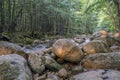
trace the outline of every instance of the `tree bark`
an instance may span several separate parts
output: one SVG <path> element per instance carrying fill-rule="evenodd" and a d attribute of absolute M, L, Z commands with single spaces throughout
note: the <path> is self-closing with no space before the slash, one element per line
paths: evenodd
<path fill-rule="evenodd" d="M 1 0 L 0 1 L 0 19 L 1 17 L 0 22 L 0 33 L 4 32 L 3 31 L 4 21 L 4 13 L 3 8 L 4 10 L 3 3 L 5 1 Z"/>
<path fill-rule="evenodd" d="M 117 13 L 118 19 L 118 25 L 117 23 L 118 26 L 116 30 L 116 31 L 120 32 L 120 0 L 113 0 L 113 1 L 115 4 L 117 8 L 117 11 L 118 15 Z"/>
<path fill-rule="evenodd" d="M 3 30 L 2 27 L 2 23 L 1 19 L 2 15 L 2 2 L 0 0 L 0 34 Z"/>

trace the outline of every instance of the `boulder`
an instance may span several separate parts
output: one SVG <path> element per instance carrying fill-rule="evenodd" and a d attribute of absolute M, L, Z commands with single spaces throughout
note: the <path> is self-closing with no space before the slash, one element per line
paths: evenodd
<path fill-rule="evenodd" d="M 32 80 L 32 77 L 30 69 L 28 68 L 26 60 L 22 57 L 16 54 L 8 54 L 10 55 L 0 56 L 0 80 Z"/>
<path fill-rule="evenodd" d="M 106 42 L 108 46 L 111 46 L 116 44 L 117 42 L 117 41 L 114 37 L 108 36 L 106 37 L 100 37 L 93 39 L 96 40 L 100 40 Z"/>
<path fill-rule="evenodd" d="M 119 41 L 120 41 L 120 32 L 118 32 L 114 34 L 114 38 Z"/>
<path fill-rule="evenodd" d="M 41 56 L 37 54 L 31 54 L 33 53 L 29 54 L 28 59 L 29 64 L 33 72 L 41 74 L 45 69 L 45 66 L 42 59 L 42 56 Z"/>
<path fill-rule="evenodd" d="M 53 45 L 53 53 L 54 53 L 60 58 L 67 61 L 74 62 L 78 62 L 83 58 L 84 54 L 80 48 L 78 47 L 79 46 L 70 40 L 68 39 L 60 39 L 56 41 Z"/>
<path fill-rule="evenodd" d="M 108 32 L 104 30 L 99 30 L 101 31 L 98 31 L 94 33 L 93 34 L 91 37 L 92 40 L 96 38 L 100 37 L 104 38 L 108 36 Z"/>
<path fill-rule="evenodd" d="M 111 70 L 92 70 L 90 71 L 85 72 L 81 73 L 80 73 L 74 76 L 72 80 L 120 80 L 120 72 L 119 71 Z"/>
<path fill-rule="evenodd" d="M 105 30 L 101 30 L 99 31 L 94 33 L 90 38 L 92 40 L 98 40 L 105 41 L 109 46 L 114 45 L 117 41 L 115 38 L 106 31 Z"/>
<path fill-rule="evenodd" d="M 57 71 L 61 69 L 63 67 L 61 65 L 57 63 L 54 59 L 49 56 L 45 56 L 43 61 L 44 61 L 45 66 L 49 69 L 55 71 Z"/>
<path fill-rule="evenodd" d="M 18 45 L 14 43 L 4 41 L 0 41 L 0 55 L 1 55 L 14 54 L 12 53 L 20 55 L 25 57 L 26 55 L 26 54 L 21 46 Z"/>
<path fill-rule="evenodd" d="M 108 46 L 112 46 L 116 44 L 117 42 L 117 40 L 113 37 L 108 36 L 108 38 L 107 36 L 105 40 L 108 45 Z"/>
<path fill-rule="evenodd" d="M 111 50 L 109 46 L 103 41 L 97 40 L 93 40 L 93 41 L 86 43 L 82 48 L 85 53 L 89 54 L 102 53 L 111 52 Z"/>
<path fill-rule="evenodd" d="M 120 70 L 120 52 L 112 52 L 110 53 L 104 53 L 94 54 L 86 56 L 87 57 L 83 59 L 82 62 L 83 67 L 87 68 L 88 69 L 115 69 Z"/>

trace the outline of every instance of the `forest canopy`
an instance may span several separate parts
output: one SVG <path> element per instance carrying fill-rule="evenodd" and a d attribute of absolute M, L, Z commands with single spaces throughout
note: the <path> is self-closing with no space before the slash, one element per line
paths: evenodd
<path fill-rule="evenodd" d="M 103 29 L 109 31 L 120 31 L 120 0 L 0 0 L 0 33 L 7 32 L 13 32 L 11 33 L 18 32 L 25 32 L 33 34 L 45 35 L 64 35 L 83 34 L 87 34 L 92 33 L 99 30 Z"/>

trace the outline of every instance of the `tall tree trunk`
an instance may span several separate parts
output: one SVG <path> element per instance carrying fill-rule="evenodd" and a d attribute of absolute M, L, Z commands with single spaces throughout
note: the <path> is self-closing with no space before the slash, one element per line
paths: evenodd
<path fill-rule="evenodd" d="M 2 2 L 0 0 L 0 33 L 3 31 L 2 26 L 2 19 L 1 21 L 2 15 Z"/>
<path fill-rule="evenodd" d="M 118 18 L 119 24 L 118 29 L 120 32 L 120 0 L 118 0 L 118 7 L 117 5 L 118 11 Z"/>
<path fill-rule="evenodd" d="M 12 1 L 8 0 L 8 22 L 11 23 L 11 2 Z"/>
<path fill-rule="evenodd" d="M 3 31 L 3 28 L 5 24 L 5 21 L 4 18 L 5 20 L 4 15 L 4 0 L 0 0 L 0 19 L 1 17 L 0 22 L 0 33 L 4 32 Z"/>
<path fill-rule="evenodd" d="M 117 31 L 119 31 L 120 33 L 120 0 L 113 0 L 117 8 L 117 11 L 118 15 L 117 13 L 118 17 L 118 25 L 117 23 L 118 26 L 116 30 Z"/>
<path fill-rule="evenodd" d="M 14 19 L 14 21 L 13 19 L 9 25 L 9 32 L 15 32 L 15 28 L 17 25 L 17 21 L 19 17 L 22 13 L 22 8 L 21 8 Z"/>
<path fill-rule="evenodd" d="M 16 0 L 13 0 L 13 5 L 11 18 L 13 20 L 15 15 L 15 11 L 16 5 L 15 4 Z"/>

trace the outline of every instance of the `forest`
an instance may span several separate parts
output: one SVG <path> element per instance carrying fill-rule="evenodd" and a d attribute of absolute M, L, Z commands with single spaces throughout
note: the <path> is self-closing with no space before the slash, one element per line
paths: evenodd
<path fill-rule="evenodd" d="M 31 35 L 33 37 L 39 38 L 48 35 L 52 35 L 50 36 L 57 35 L 69 35 L 71 36 L 75 34 L 89 34 L 102 29 L 112 32 L 116 31 L 120 31 L 120 4 L 119 0 L 61 0 L 63 1 L 59 0 L 0 0 L 0 33 L 22 33 Z"/>

